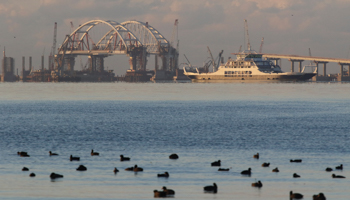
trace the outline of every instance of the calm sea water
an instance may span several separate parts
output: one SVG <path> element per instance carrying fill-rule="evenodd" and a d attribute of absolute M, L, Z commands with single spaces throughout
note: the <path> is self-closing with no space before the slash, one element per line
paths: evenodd
<path fill-rule="evenodd" d="M 250 83 L 210 84 L 188 83 L 34 83 L 0 83 L 0 199 L 153 199 L 153 189 L 161 190 L 163 185 L 176 191 L 175 199 L 269 199 L 273 200 L 288 199 L 290 190 L 304 194 L 305 199 L 312 199 L 312 195 L 323 192 L 328 199 L 349 200 L 350 158 L 350 84 L 328 83 L 281 83 L 267 84 Z M 203 187 L 217 182 L 218 194 L 208 194 L 203 192 Z M 220 159 L 224 168 L 230 168 L 229 172 L 218 172 L 216 167 L 211 167 L 210 163 Z M 123 170 L 136 164 L 144 168 L 144 172 L 136 173 Z M 326 167 L 333 167 L 344 164 L 344 171 L 325 172 Z M 63 174 L 64 178 L 52 181 L 49 177 L 51 172 Z M 243 177 L 240 172 L 250 167 L 253 173 L 251 177 Z M 250 184 L 260 179 L 264 185 L 261 189 L 253 188 Z M 131 157 L 131 162 L 119 162 L 119 154 Z M 81 157 L 80 162 L 69 162 L 70 154 Z M 79 172 L 75 170 L 81 163 L 89 169 L 84 172 Z M 157 174 L 169 171 L 170 178 L 157 178 Z M 331 173 L 346 176 L 346 179 L 331 179 Z M 171 153 L 177 153 L 181 157 L 177 160 L 167 159 Z M 30 157 L 19 157 L 16 151 L 27 151 Z M 90 156 L 91 148 L 98 152 L 101 156 Z M 289 159 L 302 159 L 303 163 L 290 163 Z M 59 157 L 49 156 L 49 150 L 59 153 Z M 270 167 L 264 168 L 260 166 L 264 162 L 271 162 Z M 253 155 L 260 152 L 260 160 L 253 159 Z M 302 176 L 298 179 L 292 178 L 293 172 Z M 24 166 L 30 168 L 29 172 L 20 171 Z M 115 175 L 113 171 L 115 166 L 121 171 Z M 31 172 L 37 173 L 35 178 L 28 177 Z M 276 167 L 280 169 L 279 173 L 270 172 Z"/>

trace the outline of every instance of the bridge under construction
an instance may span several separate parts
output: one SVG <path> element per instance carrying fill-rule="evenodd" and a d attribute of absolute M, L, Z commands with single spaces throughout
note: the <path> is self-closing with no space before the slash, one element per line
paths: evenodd
<path fill-rule="evenodd" d="M 161 33 L 147 22 L 143 22 L 134 20 L 120 23 L 112 20 L 91 20 L 80 25 L 75 30 L 71 21 L 71 33 L 65 36 L 64 40 L 60 46 L 56 49 L 57 27 L 57 23 L 55 23 L 52 49 L 49 58 L 49 65 L 48 69 L 44 69 L 44 59 L 42 56 L 42 65 L 40 70 L 32 71 L 31 62 L 29 71 L 25 71 L 24 61 L 23 57 L 23 81 L 113 81 L 115 76 L 112 70 L 105 70 L 104 58 L 115 55 L 125 55 L 129 57 L 129 69 L 126 74 L 125 78 L 131 81 L 170 80 L 180 78 L 181 72 L 178 68 L 179 44 L 177 33 L 178 20 L 175 20 L 171 40 L 167 40 Z M 154 56 L 155 67 L 147 70 L 146 66 L 150 56 Z M 80 58 L 81 67 L 81 71 L 75 69 L 76 58 Z M 87 62 L 85 66 L 82 63 L 82 56 L 87 56 Z"/>
<path fill-rule="evenodd" d="M 147 58 L 154 54 L 155 58 L 155 64 L 154 71 L 155 75 L 154 79 L 166 79 L 167 77 L 156 77 L 158 71 L 164 72 L 159 74 L 165 74 L 174 75 L 178 67 L 178 51 L 177 28 L 178 21 L 176 19 L 174 26 L 172 40 L 168 41 L 161 33 L 147 22 L 133 21 L 126 21 L 121 23 L 111 20 L 92 20 L 81 25 L 70 34 L 66 36 L 64 41 L 58 49 L 58 53 L 54 55 L 54 62 L 50 61 L 52 69 L 57 77 L 68 76 L 74 76 L 75 57 L 80 56 L 88 56 L 88 67 L 84 70 L 93 74 L 101 73 L 105 70 L 104 63 L 104 58 L 114 55 L 119 55 L 123 54 L 129 56 L 130 69 L 127 71 L 133 73 L 138 72 L 146 73 Z M 90 32 L 95 29 L 100 29 L 101 25 L 107 26 L 106 32 L 99 37 L 93 38 Z M 158 64 L 158 57 L 161 61 L 161 65 Z"/>
<path fill-rule="evenodd" d="M 271 60 L 274 60 L 276 64 L 282 59 L 286 59 L 290 61 L 291 63 L 291 72 L 294 72 L 294 65 L 296 61 L 299 65 L 298 66 L 298 71 L 301 72 L 302 70 L 302 62 L 305 61 L 310 61 L 315 64 L 315 71 L 317 75 L 312 79 L 315 81 L 332 81 L 330 80 L 335 79 L 338 81 L 350 81 L 350 59 L 332 58 L 321 57 L 303 56 L 293 55 L 271 54 L 263 54 L 263 57 L 267 58 Z M 326 71 L 327 67 L 326 64 L 331 62 L 336 63 L 340 66 L 340 70 L 339 74 L 335 77 L 333 77 L 327 76 Z M 323 75 L 320 75 L 319 66 L 319 64 L 323 64 Z M 344 67 L 347 66 L 348 68 L 347 72 L 345 73 Z"/>

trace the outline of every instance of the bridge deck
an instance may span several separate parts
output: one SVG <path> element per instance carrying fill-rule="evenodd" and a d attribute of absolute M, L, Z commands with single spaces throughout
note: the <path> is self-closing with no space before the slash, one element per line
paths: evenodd
<path fill-rule="evenodd" d="M 350 65 L 350 59 L 333 58 L 319 57 L 300 56 L 296 55 L 291 55 L 273 54 L 263 54 L 263 57 L 270 58 L 288 59 L 293 60 L 310 60 L 316 62 L 333 62 L 342 64 L 346 65 Z"/>

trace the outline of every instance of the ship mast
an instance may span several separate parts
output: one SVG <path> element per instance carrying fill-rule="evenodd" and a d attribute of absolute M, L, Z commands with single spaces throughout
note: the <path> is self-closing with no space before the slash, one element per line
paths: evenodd
<path fill-rule="evenodd" d="M 251 49 L 249 37 L 248 28 L 247 20 L 245 19 L 244 18 L 245 27 L 245 31 L 247 39 L 247 50 L 250 51 Z"/>

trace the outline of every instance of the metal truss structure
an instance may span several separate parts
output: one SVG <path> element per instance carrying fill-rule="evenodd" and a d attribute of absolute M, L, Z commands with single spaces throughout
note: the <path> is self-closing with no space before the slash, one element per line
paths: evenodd
<path fill-rule="evenodd" d="M 89 57 L 89 69 L 92 71 L 100 71 L 104 70 L 103 62 L 103 58 L 108 56 L 124 54 L 130 56 L 130 70 L 146 70 L 147 56 L 152 55 L 156 55 L 156 70 L 158 66 L 157 56 L 162 58 L 162 70 L 173 70 L 177 69 L 177 66 L 172 66 L 174 62 L 169 61 L 177 57 L 178 52 L 160 32 L 146 22 L 146 23 L 138 21 L 128 21 L 121 23 L 111 20 L 91 20 L 81 25 L 69 35 L 66 35 L 64 41 L 59 48 L 55 58 L 56 65 L 55 70 L 59 72 L 66 71 L 74 71 L 75 56 L 84 55 Z M 104 33 L 102 37 L 93 40 L 90 33 L 93 30 L 102 30 L 100 25 L 108 26 L 108 30 Z"/>

